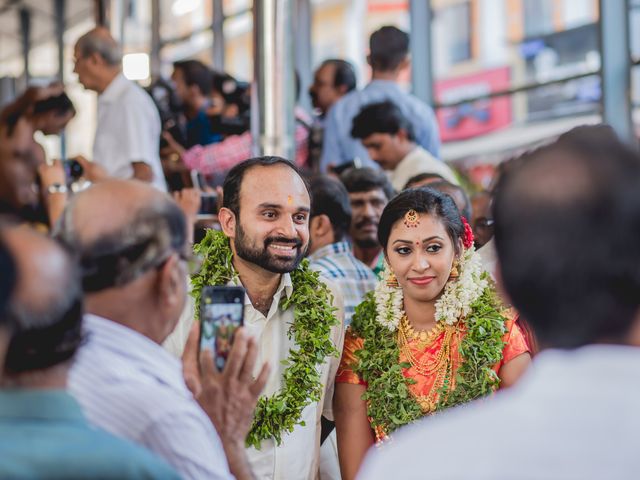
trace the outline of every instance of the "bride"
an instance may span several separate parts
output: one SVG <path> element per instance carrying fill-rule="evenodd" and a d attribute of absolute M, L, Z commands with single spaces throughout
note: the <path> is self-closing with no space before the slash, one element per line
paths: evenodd
<path fill-rule="evenodd" d="M 482 270 L 480 259 L 474 251 L 471 230 L 450 197 L 434 190 L 421 188 L 403 191 L 387 205 L 380 219 L 378 235 L 387 263 L 385 277 L 357 309 L 345 340 L 342 359 L 336 380 L 334 409 L 340 466 L 343 480 L 354 478 L 368 448 L 385 440 L 396 429 L 421 417 L 486 395 L 498 388 L 512 385 L 531 361 L 523 334 L 510 318 L 510 312 L 500 304 L 488 274 Z"/>

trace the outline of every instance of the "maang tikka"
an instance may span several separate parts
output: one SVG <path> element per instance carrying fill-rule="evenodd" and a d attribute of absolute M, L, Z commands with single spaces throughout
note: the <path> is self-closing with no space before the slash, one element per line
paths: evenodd
<path fill-rule="evenodd" d="M 406 227 L 411 228 L 415 228 L 420 224 L 419 215 L 414 209 L 409 209 L 406 213 L 404 217 L 404 223 Z"/>

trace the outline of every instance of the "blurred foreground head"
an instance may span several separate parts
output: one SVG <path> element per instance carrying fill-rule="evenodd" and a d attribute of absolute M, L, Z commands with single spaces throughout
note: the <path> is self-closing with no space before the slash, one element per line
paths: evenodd
<path fill-rule="evenodd" d="M 162 342 L 174 328 L 186 300 L 186 287 L 188 248 L 186 237 L 186 225 L 183 213 L 171 198 L 146 183 L 128 180 L 111 180 L 101 182 L 74 196 L 59 223 L 57 237 L 77 252 L 80 262 L 87 312 L 118 322 L 143 334 L 158 343 Z"/>
<path fill-rule="evenodd" d="M 640 316 L 640 157 L 613 136 L 589 135 L 587 126 L 577 135 L 571 135 L 522 157 L 498 182 L 494 204 L 495 240 L 504 287 L 515 306 L 530 323 L 539 339 L 542 347 L 571 348 L 593 343 L 637 343 L 635 332 Z"/>
<path fill-rule="evenodd" d="M 8 323 L 11 330 L 11 337 L 5 362 L 5 379 L 22 385 L 21 375 L 35 372 L 48 373 L 55 367 L 64 367 L 60 371 L 63 377 L 81 343 L 82 293 L 79 275 L 74 261 L 66 251 L 52 240 L 24 226 L 9 226 L 2 229 L 2 239 L 14 260 L 17 282 L 1 320 Z"/>

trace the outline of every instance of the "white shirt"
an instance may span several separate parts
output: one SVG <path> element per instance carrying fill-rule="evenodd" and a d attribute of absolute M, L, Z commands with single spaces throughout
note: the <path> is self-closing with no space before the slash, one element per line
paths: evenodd
<path fill-rule="evenodd" d="M 390 180 L 394 189 L 399 192 L 404 189 L 405 185 L 413 176 L 426 173 L 437 174 L 441 176 L 447 181 L 455 185 L 459 185 L 459 181 L 450 167 L 445 163 L 437 159 L 422 147 L 416 146 L 411 152 L 402 159 L 395 169 L 389 173 Z"/>
<path fill-rule="evenodd" d="M 425 420 L 400 432 L 388 445 L 370 452 L 358 478 L 367 480 L 388 479 L 439 479 L 510 480 L 514 479 L 541 480 L 637 479 L 640 475 L 640 457 L 638 450 L 640 427 L 640 349 L 636 347 L 594 345 L 571 351 L 545 351 L 538 355 L 527 373 L 515 386 L 486 401 L 455 409 Z"/>
<path fill-rule="evenodd" d="M 86 416 L 91 423 L 108 431 L 117 436 L 128 439 L 147 448 L 169 463 L 185 479 L 232 479 L 221 442 L 210 420 L 193 398 L 184 383 L 181 364 L 160 346 L 141 334 L 115 322 L 88 313 L 84 319 L 84 328 L 87 341 L 80 349 L 69 376 L 69 391 L 80 403 Z"/>
<path fill-rule="evenodd" d="M 152 185 L 163 191 L 167 190 L 159 155 L 159 146 L 161 130 L 161 123 L 158 111 L 151 98 L 142 88 L 126 79 L 121 72 L 98 97 L 98 107 L 97 124 L 93 150 L 93 160 L 105 168 L 109 175 L 117 178 L 128 179 L 133 177 L 132 162 L 143 162 L 151 167 L 153 174 Z"/>
<path fill-rule="evenodd" d="M 290 480 L 315 479 L 318 471 L 321 426 L 321 415 L 333 420 L 332 403 L 335 377 L 339 363 L 339 357 L 330 357 L 320 367 L 322 383 L 324 387 L 320 401 L 307 406 L 301 414 L 306 426 L 297 425 L 292 433 L 284 435 L 280 446 L 276 446 L 273 440 L 263 440 L 260 451 L 253 448 L 248 449 L 249 459 L 255 476 L 260 479 L 285 479 Z M 293 308 L 283 311 L 279 307 L 280 298 L 283 294 L 290 297 L 293 291 L 290 274 L 283 274 L 280 284 L 275 294 L 269 311 L 266 317 L 252 306 L 249 296 L 245 296 L 245 327 L 248 333 L 257 339 L 259 347 L 258 369 L 265 362 L 269 362 L 272 370 L 262 395 L 270 396 L 280 391 L 283 385 L 282 376 L 285 367 L 280 361 L 287 359 L 289 350 L 296 347 L 295 343 L 287 337 L 287 332 L 294 319 Z M 336 349 L 341 353 L 343 342 L 343 324 L 344 314 L 339 294 L 334 293 L 334 303 L 338 308 L 339 325 L 331 328 L 331 337 Z"/>

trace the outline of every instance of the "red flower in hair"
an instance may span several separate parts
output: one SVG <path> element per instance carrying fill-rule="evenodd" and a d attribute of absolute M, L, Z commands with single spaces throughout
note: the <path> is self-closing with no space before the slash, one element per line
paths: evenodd
<path fill-rule="evenodd" d="M 474 242 L 474 237 L 473 232 L 467 220 L 463 215 L 461 219 L 463 223 L 465 231 L 463 241 L 463 246 L 467 249 L 471 248 L 473 246 Z"/>

